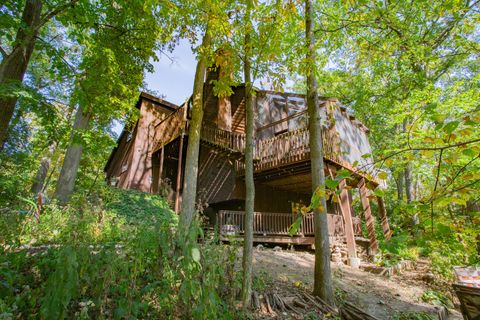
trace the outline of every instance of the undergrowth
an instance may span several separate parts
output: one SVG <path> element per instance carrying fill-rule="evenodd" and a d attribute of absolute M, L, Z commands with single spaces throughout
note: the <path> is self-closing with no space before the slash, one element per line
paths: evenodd
<path fill-rule="evenodd" d="M 151 318 L 170 319 L 174 318 L 227 319 L 238 317 L 238 312 L 233 307 L 238 291 L 233 270 L 236 252 L 235 247 L 221 246 L 206 240 L 200 245 L 194 240 L 178 254 L 174 245 L 177 217 L 162 198 L 148 194 L 106 188 L 90 199 L 74 198 L 70 206 L 61 208 L 54 203 L 45 206 L 38 222 L 32 215 L 18 212 L 27 204 L 20 202 L 7 213 L 0 216 L 0 318 L 31 318 L 54 319 Z M 190 239 L 201 237 L 201 229 L 196 227 Z"/>

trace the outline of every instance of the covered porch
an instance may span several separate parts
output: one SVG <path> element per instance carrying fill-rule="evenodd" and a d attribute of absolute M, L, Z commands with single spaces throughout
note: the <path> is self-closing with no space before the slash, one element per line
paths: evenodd
<path fill-rule="evenodd" d="M 288 232 L 290 227 L 298 217 L 298 214 L 286 213 L 262 212 L 254 212 L 253 226 L 254 242 L 271 243 L 310 245 L 314 243 L 314 218 L 312 213 L 302 217 L 302 221 L 301 225 L 295 234 L 291 237 Z M 226 241 L 243 237 L 245 229 L 245 211 L 220 210 L 217 214 L 217 224 L 221 240 Z M 345 225 L 341 215 L 333 214 L 327 214 L 329 235 L 332 241 L 340 239 L 341 241 L 345 236 Z M 362 236 L 361 222 L 360 218 L 353 217 L 354 232 L 355 236 Z"/>

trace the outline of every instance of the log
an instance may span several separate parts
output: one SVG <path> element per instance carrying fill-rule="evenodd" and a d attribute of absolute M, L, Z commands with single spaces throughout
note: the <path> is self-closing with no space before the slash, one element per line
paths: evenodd
<path fill-rule="evenodd" d="M 272 306 L 271 308 L 270 302 L 268 296 L 268 294 L 264 294 L 264 297 L 268 313 L 270 314 L 273 313 Z"/>
<path fill-rule="evenodd" d="M 277 295 L 279 294 L 273 293 L 273 299 L 275 302 L 275 303 L 280 311 L 284 312 L 286 309 L 282 299 Z"/>
<path fill-rule="evenodd" d="M 253 291 L 252 294 L 252 299 L 253 309 L 256 310 L 260 307 L 260 301 L 258 295 L 259 294 L 255 291 Z"/>
<path fill-rule="evenodd" d="M 294 305 L 296 305 L 304 309 L 308 309 L 308 305 L 307 305 L 300 300 L 298 299 L 294 299 L 293 301 Z"/>
<path fill-rule="evenodd" d="M 324 300 L 317 296 L 315 296 L 315 300 L 316 300 L 320 303 L 327 308 L 328 312 L 337 313 L 335 309 L 334 309 L 324 301 Z"/>
<path fill-rule="evenodd" d="M 330 314 L 335 315 L 339 312 L 332 307 L 326 304 L 316 301 L 314 297 L 307 293 L 302 293 L 305 298 L 306 299 L 312 303 L 315 307 L 323 313 L 332 313 Z"/>
<path fill-rule="evenodd" d="M 343 304 L 343 305 L 340 309 L 340 318 L 343 320 L 377 320 L 379 319 L 369 314 L 364 312 L 355 306 L 347 302 Z"/>

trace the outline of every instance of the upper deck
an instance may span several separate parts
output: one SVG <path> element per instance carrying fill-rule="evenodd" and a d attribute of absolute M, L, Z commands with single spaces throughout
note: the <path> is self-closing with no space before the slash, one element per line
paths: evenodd
<path fill-rule="evenodd" d="M 255 97 L 255 115 L 254 168 L 256 175 L 280 167 L 293 166 L 310 161 L 310 156 L 308 122 L 305 97 L 302 95 L 258 90 Z M 320 99 L 320 109 L 321 115 L 324 158 L 334 164 L 341 166 L 370 180 L 375 180 L 371 167 L 371 149 L 368 139 L 368 129 L 335 100 L 329 99 Z M 220 129 L 211 119 L 204 119 L 201 136 L 203 142 L 222 148 L 227 154 L 236 154 L 236 164 L 239 174 L 243 174 L 243 154 L 245 147 L 244 126 L 236 127 L 229 130 Z M 188 134 L 188 103 L 186 103 L 157 125 L 155 131 L 159 133 L 157 139 L 157 149 L 167 144 L 183 133 Z M 235 117 L 244 119 L 244 104 L 241 100 L 235 108 Z"/>

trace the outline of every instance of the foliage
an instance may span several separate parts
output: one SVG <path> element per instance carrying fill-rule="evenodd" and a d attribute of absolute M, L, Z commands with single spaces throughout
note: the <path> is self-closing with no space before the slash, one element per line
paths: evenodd
<path fill-rule="evenodd" d="M 453 304 L 451 300 L 446 296 L 443 293 L 431 290 L 426 290 L 423 294 L 421 298 L 422 301 L 429 303 L 431 303 L 438 306 L 442 306 L 446 308 L 453 308 Z"/>
<path fill-rule="evenodd" d="M 74 200 L 67 208 L 60 208 L 53 204 L 45 206 L 39 223 L 32 217 L 13 212 L 0 216 L 1 229 L 8 231 L 1 234 L 0 277 L 1 314 L 15 317 L 29 314 L 48 319 L 71 318 L 170 318 L 184 317 L 207 318 L 233 318 L 235 313 L 230 303 L 237 292 L 230 284 L 236 254 L 233 248 L 220 246 L 208 241 L 200 245 L 194 244 L 186 249 L 188 254 L 176 258 L 173 254 L 173 238 L 177 223 L 177 217 L 168 207 L 167 202 L 158 196 L 132 191 L 117 190 L 106 187 L 89 200 Z"/>
<path fill-rule="evenodd" d="M 395 320 L 433 320 L 434 318 L 428 314 L 424 312 L 398 312 L 393 315 L 392 319 Z"/>

